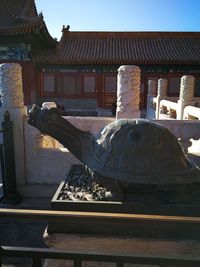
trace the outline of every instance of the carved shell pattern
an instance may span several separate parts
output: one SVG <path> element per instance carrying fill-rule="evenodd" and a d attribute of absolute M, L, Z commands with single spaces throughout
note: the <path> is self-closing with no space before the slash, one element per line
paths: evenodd
<path fill-rule="evenodd" d="M 94 146 L 94 151 L 96 156 L 103 166 L 108 167 L 111 169 L 117 169 L 130 174 L 130 180 L 133 173 L 137 174 L 148 173 L 158 173 L 178 171 L 182 171 L 188 168 L 189 162 L 185 156 L 182 149 L 174 135 L 172 135 L 170 131 L 160 125 L 144 120 L 117 120 L 117 121 L 108 125 L 96 138 L 97 141 Z"/>

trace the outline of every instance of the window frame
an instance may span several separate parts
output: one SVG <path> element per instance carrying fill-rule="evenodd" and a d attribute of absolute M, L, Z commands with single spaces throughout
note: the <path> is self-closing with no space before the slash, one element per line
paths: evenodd
<path fill-rule="evenodd" d="M 92 97 L 96 97 L 97 93 L 97 74 L 95 73 L 83 73 L 81 74 L 82 86 L 83 96 Z M 86 77 L 94 77 L 95 79 L 95 87 L 94 92 L 85 92 L 84 89 L 84 78 Z"/>
<path fill-rule="evenodd" d="M 109 94 L 116 94 L 117 92 L 117 74 L 110 73 L 108 74 L 104 74 L 103 80 L 104 86 L 104 94 L 108 95 Z M 106 91 L 106 78 L 109 77 L 116 78 L 116 91 Z"/>
<path fill-rule="evenodd" d="M 42 87 L 41 85 L 42 92 L 42 96 L 55 96 L 56 94 L 56 86 L 57 88 L 56 84 L 57 82 L 56 75 L 55 73 L 51 73 L 47 72 L 49 73 L 42 73 L 41 79 L 41 83 Z M 44 88 L 44 82 L 45 76 L 53 76 L 54 78 L 54 82 L 55 82 L 54 86 L 55 90 L 53 92 L 49 91 L 45 91 Z"/>
<path fill-rule="evenodd" d="M 64 84 L 63 79 L 66 77 L 74 77 L 75 79 L 75 92 L 77 91 L 77 82 L 78 84 L 77 79 L 78 76 L 77 73 L 62 73 L 62 96 L 67 97 L 67 98 L 71 96 L 72 97 L 76 96 L 75 97 L 79 96 L 79 98 L 82 94 L 82 87 L 81 85 L 80 91 L 80 93 L 71 93 L 67 94 L 69 93 L 64 93 L 64 89 L 63 84 Z M 81 84 L 81 80 L 80 83 Z"/>
<path fill-rule="evenodd" d="M 108 108 L 109 106 L 109 109 L 112 105 L 113 102 L 114 104 L 117 100 L 117 73 L 104 73 L 102 76 L 103 88 L 102 86 L 103 90 L 102 98 L 103 102 L 103 106 Z M 115 77 L 116 79 L 116 91 L 114 92 L 110 92 L 106 91 L 106 77 Z"/>

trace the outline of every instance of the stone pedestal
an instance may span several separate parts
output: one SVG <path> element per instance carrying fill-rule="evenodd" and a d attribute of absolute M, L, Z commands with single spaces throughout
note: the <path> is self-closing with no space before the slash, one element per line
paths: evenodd
<path fill-rule="evenodd" d="M 117 119 L 124 118 L 136 118 L 140 117 L 139 102 L 140 104 L 140 68 L 137 66 L 126 65 L 128 66 L 122 66 L 118 69 L 117 86 L 117 104 L 116 117 Z"/>
<path fill-rule="evenodd" d="M 183 256 L 195 256 L 199 255 L 200 251 L 200 244 L 198 241 L 188 240 L 172 240 L 162 239 L 158 240 L 151 238 L 134 238 L 105 236 L 85 235 L 55 234 L 49 234 L 45 232 L 43 237 L 46 244 L 49 248 L 64 250 L 78 251 L 81 253 L 87 252 L 106 253 L 112 253 L 117 255 L 122 254 L 126 255 L 141 254 L 145 253 L 145 254 L 153 256 L 153 255 L 166 256 L 170 255 L 170 257 Z M 46 260 L 44 266 L 45 267 L 73 267 L 73 262 L 64 260 Z M 84 262 L 82 266 L 85 267 L 113 267 L 117 266 L 113 263 L 98 262 Z M 135 267 L 135 264 L 129 264 L 127 263 L 123 266 L 128 267 Z M 146 266 L 141 264 L 140 267 Z M 155 267 L 156 265 L 150 265 Z"/>

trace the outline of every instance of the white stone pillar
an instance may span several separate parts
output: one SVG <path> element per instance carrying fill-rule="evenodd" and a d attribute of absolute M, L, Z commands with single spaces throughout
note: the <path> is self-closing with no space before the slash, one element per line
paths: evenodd
<path fill-rule="evenodd" d="M 156 80 L 149 80 L 148 83 L 148 95 L 152 96 L 156 96 Z"/>
<path fill-rule="evenodd" d="M 25 158 L 24 135 L 24 119 L 27 114 L 27 110 L 25 106 L 24 107 L 22 84 L 22 74 L 20 65 L 15 63 L 5 63 L 0 65 L 0 90 L 2 105 L 0 109 L 1 117 L 1 123 L 2 121 L 4 112 L 7 110 L 10 114 L 11 121 L 13 122 L 14 145 L 15 153 L 16 177 L 16 184 L 25 184 Z"/>
<path fill-rule="evenodd" d="M 137 66 L 132 65 L 128 65 L 126 66 L 122 66 L 118 69 L 117 86 L 117 104 L 116 117 L 117 119 L 122 118 L 133 118 L 140 117 L 139 103 L 140 101 L 140 68 Z"/>
<path fill-rule="evenodd" d="M 180 91 L 180 93 L 178 102 L 177 119 L 182 120 L 183 120 L 184 108 L 189 105 L 192 105 L 193 98 L 194 96 L 195 78 L 191 75 L 186 75 L 181 78 Z"/>
<path fill-rule="evenodd" d="M 147 104 L 147 111 L 146 118 L 150 119 L 154 119 L 155 117 L 155 111 L 153 101 L 153 99 L 156 95 L 156 81 L 154 80 L 149 80 L 148 83 L 148 87 Z"/>
<path fill-rule="evenodd" d="M 158 81 L 158 88 L 157 97 L 156 112 L 156 119 L 159 119 L 160 109 L 160 102 L 162 99 L 166 99 L 167 95 L 167 92 L 168 82 L 166 78 L 160 78 Z"/>

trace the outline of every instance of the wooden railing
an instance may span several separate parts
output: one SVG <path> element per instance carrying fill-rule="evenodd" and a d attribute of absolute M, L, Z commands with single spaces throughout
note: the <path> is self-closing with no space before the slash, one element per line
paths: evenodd
<path fill-rule="evenodd" d="M 32 267 L 42 267 L 42 259 L 60 259 L 73 260 L 74 264 L 74 267 L 81 267 L 83 262 L 87 261 L 100 262 L 111 262 L 116 263 L 116 267 L 122 267 L 126 263 L 132 263 L 154 265 L 158 265 L 159 267 L 176 266 L 188 266 L 186 267 L 200 266 L 200 255 L 187 256 L 161 255 L 143 253 L 139 254 L 133 252 L 130 254 L 103 253 L 93 252 L 84 252 L 73 250 L 62 251 L 53 249 L 39 248 L 10 247 L 0 246 L 0 266 L 2 266 L 2 257 L 11 257 L 32 258 Z M 196 225 L 200 227 L 200 217 L 176 216 L 150 215 L 138 214 L 123 214 L 111 213 L 89 212 L 60 211 L 38 210 L 29 210 L 7 209 L 0 209 L 0 217 L 7 218 L 29 219 L 51 221 L 79 220 L 80 222 L 87 221 L 92 222 L 96 221 L 107 222 L 111 221 L 114 223 L 118 223 L 122 222 L 131 223 L 135 221 L 164 222 L 175 224 L 188 224 L 190 228 Z"/>

